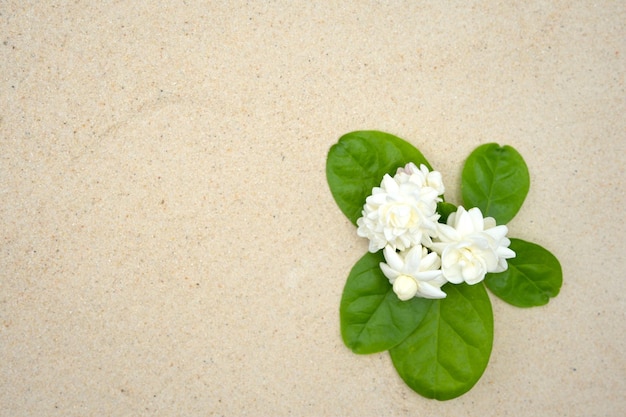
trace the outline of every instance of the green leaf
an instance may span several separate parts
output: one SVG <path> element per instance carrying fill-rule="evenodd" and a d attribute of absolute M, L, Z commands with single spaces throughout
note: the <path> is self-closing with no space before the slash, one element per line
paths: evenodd
<path fill-rule="evenodd" d="M 485 278 L 485 284 L 496 296 L 517 307 L 530 307 L 548 304 L 550 298 L 558 295 L 562 284 L 562 271 L 560 263 L 554 255 L 539 245 L 519 239 L 511 239 L 510 248 L 516 253 L 516 257 L 508 260 L 508 268 L 505 272 L 488 274 Z"/>
<path fill-rule="evenodd" d="M 462 173 L 462 180 L 461 185 L 462 195 L 466 208 L 479 207 L 485 217 L 489 216 L 495 218 L 498 224 L 506 224 L 515 216 L 521 207 L 529 190 L 530 178 L 527 166 L 521 155 L 513 148 L 509 146 L 500 146 L 494 143 L 482 145 L 475 149 L 466 160 Z"/>
<path fill-rule="evenodd" d="M 449 215 L 457 211 L 458 207 L 453 204 L 445 202 L 439 202 L 437 205 L 437 213 L 439 213 L 441 217 L 440 217 L 438 221 L 439 223 L 443 223 L 445 224 Z"/>
<path fill-rule="evenodd" d="M 373 187 L 379 186 L 385 173 L 395 174 L 397 168 L 405 165 L 409 162 L 415 163 L 418 167 L 423 164 L 432 169 L 420 151 L 406 141 L 388 133 L 376 131 L 355 131 L 342 136 L 337 143 L 330 148 L 327 159 L 326 170 L 327 180 L 332 194 L 341 211 L 355 224 L 361 213 L 365 200 L 372 192 Z"/>
<path fill-rule="evenodd" d="M 430 307 L 432 300 L 416 298 L 406 301 L 399 300 L 387 278 L 383 274 L 379 266 L 380 262 L 385 262 L 381 251 L 374 253 L 366 253 L 355 265 L 352 269 L 345 285 L 340 305 L 340 317 L 341 331 L 344 342 L 354 353 L 365 354 L 379 352 L 387 350 L 404 340 L 418 325 Z"/>
<path fill-rule="evenodd" d="M 403 380 L 414 390 L 425 397 L 441 400 L 451 399 L 460 396 L 472 388 L 484 372 L 490 356 L 493 340 L 493 315 L 490 301 L 484 286 L 480 284 L 471 286 L 466 284 L 453 285 L 447 284 L 442 288 L 447 294 L 447 298 L 433 301 L 426 315 L 415 330 L 401 343 L 390 350 L 391 358 L 396 369 Z"/>

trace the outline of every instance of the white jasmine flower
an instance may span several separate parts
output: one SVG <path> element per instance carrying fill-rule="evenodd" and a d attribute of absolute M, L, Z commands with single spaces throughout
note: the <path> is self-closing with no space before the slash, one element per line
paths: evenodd
<path fill-rule="evenodd" d="M 422 186 L 426 186 L 435 190 L 438 196 L 443 195 L 445 191 L 441 173 L 437 171 L 429 171 L 427 167 L 423 164 L 420 165 L 419 170 L 414 163 L 410 162 L 404 167 L 398 168 L 395 178 L 402 183 L 404 177 L 409 177 L 413 175 L 418 175 L 422 180 Z M 437 201 L 441 201 L 441 199 L 437 199 Z"/>
<path fill-rule="evenodd" d="M 409 250 L 402 253 L 398 253 L 390 246 L 386 246 L 383 252 L 387 263 L 380 262 L 380 268 L 393 286 L 393 290 L 401 301 L 405 301 L 417 296 L 418 297 L 433 299 L 445 298 L 446 294 L 440 289 L 446 282 L 440 269 L 440 260 L 438 255 L 433 252 L 429 253 L 427 249 L 418 244 Z"/>
<path fill-rule="evenodd" d="M 400 168 L 393 178 L 387 174 L 383 177 L 380 187 L 374 187 L 370 196 L 366 200 L 362 213 L 362 217 L 357 220 L 357 234 L 370 240 L 369 251 L 373 253 L 389 245 L 394 249 L 403 250 L 419 244 L 430 244 L 432 236 L 436 235 L 436 224 L 439 216 L 436 212 L 437 202 L 441 201 L 439 192 L 443 192 L 443 184 L 439 173 L 431 172 L 424 166 L 420 169 L 410 162 L 405 168 Z"/>
<path fill-rule="evenodd" d="M 490 217 L 484 218 L 479 208 L 472 208 L 467 212 L 461 205 L 457 211 L 449 216 L 446 224 L 438 224 L 438 241 L 432 244 L 432 249 L 441 254 L 442 269 L 443 275 L 447 281 L 457 284 L 463 282 L 471 285 L 482 281 L 487 273 L 505 271 L 508 266 L 506 259 L 515 257 L 515 253 L 509 248 L 510 241 L 506 236 L 508 229 L 505 225 L 496 226 L 495 220 Z"/>

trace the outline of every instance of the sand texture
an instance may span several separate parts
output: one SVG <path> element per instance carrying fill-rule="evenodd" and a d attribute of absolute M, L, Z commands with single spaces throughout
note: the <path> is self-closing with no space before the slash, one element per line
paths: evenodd
<path fill-rule="evenodd" d="M 356 416 L 622 416 L 626 406 L 626 280 L 625 276 L 626 136 L 626 4 L 622 1 L 345 1 L 103 1 L 4 1 L 0 4 L 0 416 Z M 463 160 L 477 145 L 492 142 L 514 146 L 525 158 L 531 173 L 531 190 L 522 210 L 509 225 L 510 235 L 542 244 L 560 259 L 565 279 L 560 295 L 544 307 L 517 309 L 492 296 L 496 336 L 490 363 L 480 382 L 468 393 L 447 403 L 425 399 L 408 388 L 395 372 L 388 354 L 355 355 L 340 340 L 338 308 L 346 276 L 368 246 L 336 206 L 325 180 L 327 150 L 346 132 L 367 129 L 387 131 L 412 142 L 445 177 L 449 202 L 460 201 L 459 180 Z"/>

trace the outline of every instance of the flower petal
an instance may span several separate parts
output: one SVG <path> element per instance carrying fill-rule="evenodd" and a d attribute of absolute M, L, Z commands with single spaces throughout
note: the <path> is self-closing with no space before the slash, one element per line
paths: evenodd
<path fill-rule="evenodd" d="M 500 225 L 488 229 L 484 231 L 484 233 L 489 235 L 490 236 L 497 242 L 498 242 L 504 238 L 508 232 L 508 227 L 504 225 Z"/>
<path fill-rule="evenodd" d="M 475 208 L 472 208 L 467 212 L 471 220 L 474 232 L 482 232 L 484 229 L 484 221 L 483 216 L 481 210 L 477 207 L 473 207 Z"/>
<path fill-rule="evenodd" d="M 422 258 L 422 249 L 423 251 L 421 244 L 413 247 L 406 253 L 404 263 L 405 261 L 403 271 L 407 273 L 413 274 L 420 270 L 420 265 Z"/>
<path fill-rule="evenodd" d="M 459 236 L 463 237 L 471 234 L 475 231 L 471 216 L 461 205 L 457 210 L 456 223 L 455 228 Z"/>
<path fill-rule="evenodd" d="M 398 184 L 389 174 L 385 174 L 381 182 L 381 186 L 380 188 L 385 190 L 387 194 L 392 194 L 396 193 L 399 189 L 399 185 Z"/>
<path fill-rule="evenodd" d="M 421 282 L 427 282 L 435 280 L 441 276 L 442 276 L 442 274 L 441 270 L 429 270 L 425 271 L 421 271 L 415 274 L 415 278 L 419 280 Z"/>
<path fill-rule="evenodd" d="M 434 299 L 441 299 L 447 297 L 446 293 L 436 286 L 431 285 L 427 283 L 420 282 L 417 294 L 423 298 Z"/>
<path fill-rule="evenodd" d="M 454 242 L 460 240 L 459 234 L 455 228 L 451 226 L 444 224 L 438 224 L 437 227 L 439 240 L 443 242 Z"/>
<path fill-rule="evenodd" d="M 389 280 L 392 285 L 395 280 L 400 274 L 399 272 L 393 269 L 386 264 L 381 262 L 379 265 L 383 273 Z"/>
<path fill-rule="evenodd" d="M 389 245 L 384 248 L 384 252 L 383 252 L 385 259 L 391 268 L 397 271 L 402 271 L 404 266 L 404 262 L 400 255 Z"/>
<path fill-rule="evenodd" d="M 441 264 L 440 258 L 437 253 L 432 252 L 422 257 L 420 264 L 420 268 L 422 271 L 431 270 L 435 270 L 440 268 Z"/>

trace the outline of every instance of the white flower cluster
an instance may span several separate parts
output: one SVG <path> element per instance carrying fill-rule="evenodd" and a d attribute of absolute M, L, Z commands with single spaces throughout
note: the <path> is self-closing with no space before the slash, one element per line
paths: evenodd
<path fill-rule="evenodd" d="M 437 212 L 437 206 L 445 190 L 440 172 L 430 171 L 423 164 L 418 168 L 415 164 L 410 163 L 398 169 L 395 176 L 385 175 L 379 187 L 374 187 L 363 208 L 362 217 L 357 220 L 357 235 L 369 238 L 369 251 L 375 253 L 382 248 L 386 263 L 380 262 L 381 270 L 393 286 L 393 290 L 402 301 L 417 297 L 436 299 L 447 297 L 440 287 L 449 282 L 455 284 L 464 282 L 471 285 L 481 282 L 487 273 L 507 270 L 507 259 L 515 257 L 515 253 L 509 248 L 510 241 L 506 236 L 508 229 L 505 225 L 497 225 L 492 217 L 484 218 L 479 208 L 472 208 L 467 211 L 461 206 L 447 218 L 447 224 L 438 223 L 440 216 Z"/>

